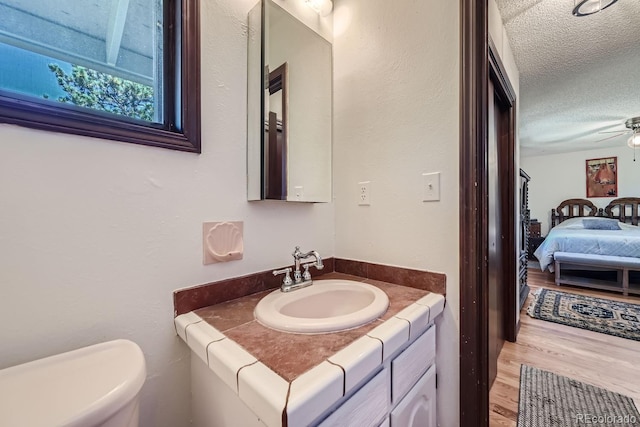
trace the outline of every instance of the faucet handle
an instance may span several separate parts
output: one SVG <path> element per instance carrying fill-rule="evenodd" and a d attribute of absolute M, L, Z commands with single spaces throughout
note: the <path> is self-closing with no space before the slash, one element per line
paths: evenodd
<path fill-rule="evenodd" d="M 288 286 L 294 283 L 290 276 L 292 269 L 291 267 L 287 267 L 280 270 L 275 270 L 271 273 L 275 276 L 279 275 L 280 274 L 285 274 L 285 276 L 282 283 L 284 286 Z"/>
<path fill-rule="evenodd" d="M 302 252 L 300 250 L 300 246 L 295 246 L 294 253 L 293 251 L 292 256 L 295 258 L 293 259 L 298 259 L 301 254 L 302 256 Z"/>
<path fill-rule="evenodd" d="M 304 269 L 303 276 L 302 274 L 302 279 L 306 281 L 309 280 L 311 280 L 311 274 L 309 271 L 309 267 L 314 265 L 317 263 L 313 262 L 311 263 L 307 263 L 302 265 Z"/>

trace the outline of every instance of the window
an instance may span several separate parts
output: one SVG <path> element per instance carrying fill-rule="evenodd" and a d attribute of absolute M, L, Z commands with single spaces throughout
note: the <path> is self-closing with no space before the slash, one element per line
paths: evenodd
<path fill-rule="evenodd" d="M 40 1 L 0 0 L 0 121 L 41 129 L 98 137 L 200 153 L 200 53 L 198 0 L 96 0 L 91 2 L 72 0 Z"/>

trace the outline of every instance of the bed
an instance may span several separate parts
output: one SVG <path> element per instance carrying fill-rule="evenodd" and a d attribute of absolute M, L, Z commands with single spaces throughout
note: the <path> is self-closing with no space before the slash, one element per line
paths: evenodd
<path fill-rule="evenodd" d="M 615 199 L 603 209 L 599 209 L 591 202 L 585 199 L 571 199 L 563 201 L 557 208 L 552 210 L 551 221 L 552 228 L 543 242 L 534 253 L 540 262 L 541 271 L 548 270 L 552 272 L 564 268 L 573 270 L 594 271 L 610 270 L 618 273 L 614 283 L 599 283 L 606 288 L 614 288 L 623 287 L 623 281 L 628 282 L 629 271 L 640 271 L 640 227 L 638 227 L 640 198 L 629 197 Z M 567 278 L 556 271 L 556 284 L 564 283 L 577 284 L 574 277 Z M 581 278 L 577 283 L 587 285 L 594 280 L 584 282 Z M 575 260 L 575 265 L 571 265 L 571 260 Z"/>

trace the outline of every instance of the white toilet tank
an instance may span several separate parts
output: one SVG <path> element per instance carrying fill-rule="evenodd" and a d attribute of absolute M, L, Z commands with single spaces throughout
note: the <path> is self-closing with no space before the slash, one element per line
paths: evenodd
<path fill-rule="evenodd" d="M 137 344 L 127 340 L 114 340 L 8 368 L 0 371 L 0 427 L 138 427 L 138 395 L 146 377 L 144 356 Z"/>

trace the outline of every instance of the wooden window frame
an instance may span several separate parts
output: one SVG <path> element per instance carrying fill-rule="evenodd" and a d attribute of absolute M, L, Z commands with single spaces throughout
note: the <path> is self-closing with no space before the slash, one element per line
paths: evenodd
<path fill-rule="evenodd" d="M 0 123 L 9 123 L 31 128 L 100 138 L 197 153 L 201 152 L 200 35 L 200 13 L 198 0 L 165 0 L 164 17 L 164 31 L 166 39 L 164 64 L 165 82 L 163 111 L 166 118 L 162 124 L 152 123 L 98 111 L 89 111 L 83 108 L 54 101 L 38 101 L 32 97 L 24 96 L 0 90 Z"/>

